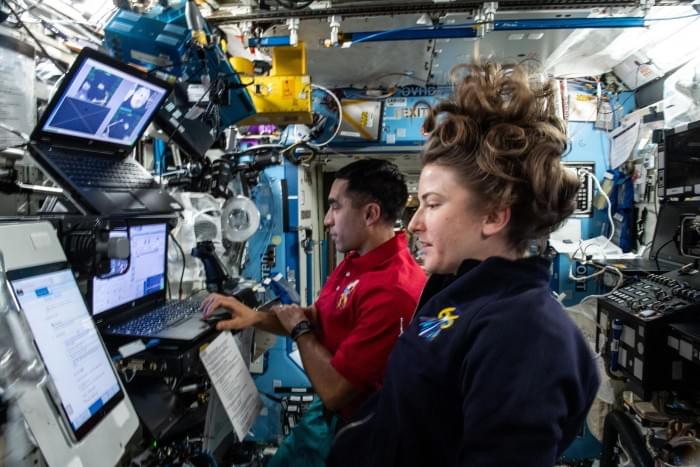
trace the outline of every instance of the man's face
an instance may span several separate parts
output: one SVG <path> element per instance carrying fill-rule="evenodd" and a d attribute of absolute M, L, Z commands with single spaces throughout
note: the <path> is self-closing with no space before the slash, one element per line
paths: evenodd
<path fill-rule="evenodd" d="M 360 249 L 367 239 L 368 233 L 366 221 L 366 205 L 361 207 L 354 207 L 352 201 L 346 190 L 348 182 L 342 179 L 338 179 L 333 182 L 329 196 L 329 207 L 324 219 L 324 225 L 329 231 L 331 238 L 334 242 L 337 250 L 343 253 Z"/>
<path fill-rule="evenodd" d="M 147 102 L 150 95 L 150 91 L 144 87 L 140 87 L 135 91 L 130 100 L 130 104 L 132 108 L 137 109 L 141 108 Z"/>

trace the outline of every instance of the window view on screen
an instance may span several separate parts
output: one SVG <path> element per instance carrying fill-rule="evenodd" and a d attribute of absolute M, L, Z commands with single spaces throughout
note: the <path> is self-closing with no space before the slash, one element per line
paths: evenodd
<path fill-rule="evenodd" d="M 64 270 L 13 281 L 12 286 L 29 324 L 44 362 L 53 380 L 69 422 L 75 432 L 121 390 L 108 358 L 102 346 L 92 319 L 89 315 L 71 271 Z"/>
<path fill-rule="evenodd" d="M 166 90 L 88 57 L 73 74 L 71 82 L 64 90 L 42 130 L 56 134 L 88 138 L 108 142 L 129 145 L 134 143 L 153 113 L 158 110 L 158 106 Z"/>
<path fill-rule="evenodd" d="M 130 254 L 129 267 L 126 273 L 105 279 L 94 278 L 93 283 L 92 293 L 93 299 L 93 316 L 123 304 L 163 290 L 165 286 L 165 257 L 167 240 L 166 224 L 153 224 L 153 225 L 131 226 L 129 230 L 130 242 Z"/>

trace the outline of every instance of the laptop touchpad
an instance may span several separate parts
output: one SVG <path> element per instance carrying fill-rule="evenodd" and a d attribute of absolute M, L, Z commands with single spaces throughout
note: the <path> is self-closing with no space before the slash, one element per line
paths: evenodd
<path fill-rule="evenodd" d="M 146 206 L 137 198 L 129 192 L 103 192 L 110 200 L 116 206 L 121 209 L 126 210 L 145 210 Z"/>

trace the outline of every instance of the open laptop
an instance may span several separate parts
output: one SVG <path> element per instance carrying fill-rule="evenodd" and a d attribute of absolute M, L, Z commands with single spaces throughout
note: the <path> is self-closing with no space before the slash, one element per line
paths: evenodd
<path fill-rule="evenodd" d="M 11 365 L 19 364 L 20 378 L 15 387 L 22 394 L 11 403 L 19 409 L 23 423 L 10 423 L 2 429 L 7 433 L 21 434 L 23 424 L 31 435 L 31 444 L 38 447 L 46 465 L 69 466 L 112 467 L 120 463 L 132 438 L 139 429 L 138 417 L 96 328 L 52 224 L 48 222 L 24 219 L 20 222 L 0 222 L 0 249 L 7 273 L 3 278 L 11 289 L 11 300 L 17 306 L 3 307 L 3 324 L 11 334 L 10 340 L 2 344 L 14 350 L 5 354 Z M 9 448 L 3 450 L 1 465 L 23 465 L 27 456 L 38 460 L 38 454 L 24 449 L 25 441 L 10 434 Z M 36 369 L 35 356 L 41 360 L 40 364 L 46 371 L 46 376 L 37 381 L 38 373 L 25 370 Z M 9 362 L 5 359 L 2 368 Z"/>
<path fill-rule="evenodd" d="M 156 339 L 173 344 L 192 342 L 212 331 L 209 325 L 201 321 L 202 314 L 199 309 L 200 300 L 193 298 L 182 301 L 166 302 L 167 260 L 167 225 L 163 223 L 130 224 L 126 233 L 129 237 L 131 255 L 127 265 L 116 264 L 120 274 L 105 278 L 95 278 L 90 282 L 88 294 L 91 305 L 93 318 L 104 336 L 125 339 L 143 338 L 148 339 Z"/>
<path fill-rule="evenodd" d="M 161 190 L 151 174 L 130 156 L 136 144 L 170 92 L 170 85 L 95 50 L 84 47 L 45 110 L 32 135 L 29 150 L 36 161 L 56 183 L 65 189 L 70 200 L 86 214 L 111 215 L 169 213 L 183 208 L 166 192 Z"/>
<path fill-rule="evenodd" d="M 119 381 L 88 312 L 72 272 L 67 263 L 63 262 L 8 271 L 7 275 L 16 299 L 31 330 L 33 339 L 51 378 L 53 384 L 50 391 L 73 440 L 78 443 L 111 412 L 125 396 Z"/>

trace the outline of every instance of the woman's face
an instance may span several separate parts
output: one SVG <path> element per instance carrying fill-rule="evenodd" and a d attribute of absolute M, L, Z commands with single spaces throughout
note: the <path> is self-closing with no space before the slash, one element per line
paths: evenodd
<path fill-rule="evenodd" d="M 429 164 L 424 167 L 420 176 L 418 193 L 420 204 L 409 225 L 409 230 L 413 232 L 421 242 L 425 269 L 430 273 L 438 273 L 447 274 L 456 272 L 464 259 L 484 259 L 482 228 L 486 216 L 475 211 L 473 207 L 476 203 L 474 195 L 458 181 L 452 170 L 442 166 Z"/>

